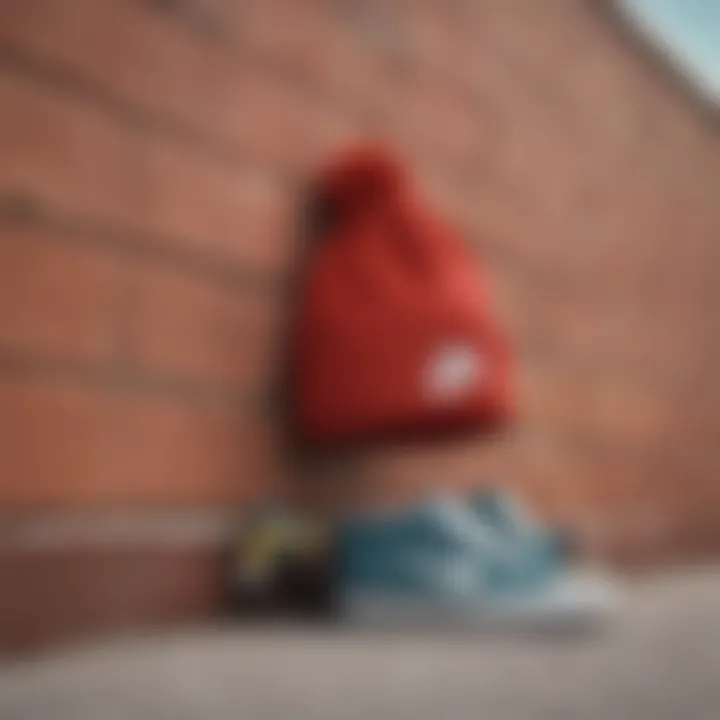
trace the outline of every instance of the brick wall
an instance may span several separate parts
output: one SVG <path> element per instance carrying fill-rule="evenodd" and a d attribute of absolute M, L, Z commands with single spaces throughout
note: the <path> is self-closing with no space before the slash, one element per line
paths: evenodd
<path fill-rule="evenodd" d="M 515 444 L 501 453 L 500 465 L 542 511 L 576 524 L 589 542 L 622 558 L 685 555 L 720 549 L 720 462 L 716 452 L 720 399 L 715 375 L 720 345 L 714 314 L 720 213 L 715 203 L 720 173 L 716 120 L 620 26 L 600 1 L 564 0 L 342 2 L 338 0 L 6 0 L 0 3 L 0 514 L 0 636 L 13 625 L 16 639 L 83 627 L 81 607 L 92 607 L 93 627 L 129 616 L 175 617 L 180 606 L 193 616 L 217 610 L 217 548 L 230 508 L 272 491 L 285 476 L 269 402 L 284 319 L 285 286 L 297 250 L 293 228 L 299 191 L 309 168 L 344 141 L 368 135 L 392 142 L 415 167 L 428 195 L 464 227 L 492 275 L 497 305 L 519 352 L 523 420 Z M 384 494 L 412 484 L 417 469 L 432 467 L 451 484 L 473 483 L 484 466 L 487 450 L 426 450 L 420 459 L 390 452 L 378 458 Z M 120 512 L 112 542 L 87 531 Z M 211 517 L 212 532 L 183 532 L 200 510 Z M 133 531 L 140 519 L 165 530 L 148 538 Z M 55 598 L 51 608 L 24 600 L 32 593 Z M 161 567 L 172 579 L 152 582 Z M 129 604 L 128 585 L 140 589 Z"/>

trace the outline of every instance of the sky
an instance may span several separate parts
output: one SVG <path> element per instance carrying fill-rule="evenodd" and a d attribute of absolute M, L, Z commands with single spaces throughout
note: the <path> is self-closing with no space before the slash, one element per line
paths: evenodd
<path fill-rule="evenodd" d="M 620 0 L 620 5 L 626 9 L 654 39 L 664 46 L 681 66 L 711 99 L 720 105 L 720 0 Z"/>

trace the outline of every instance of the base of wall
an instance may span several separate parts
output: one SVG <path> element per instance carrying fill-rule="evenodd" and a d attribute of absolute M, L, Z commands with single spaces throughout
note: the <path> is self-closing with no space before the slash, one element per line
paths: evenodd
<path fill-rule="evenodd" d="M 100 636 L 125 631 L 218 617 L 226 611 L 227 603 L 225 556 L 220 549 L 204 546 L 175 548 L 82 548 L 53 550 L 45 549 L 0 551 L 0 650 L 30 649 L 50 643 Z"/>
<path fill-rule="evenodd" d="M 48 518 L 17 524 L 11 532 L 5 523 L 0 534 L 0 652 L 27 651 L 59 643 L 216 619 L 232 612 L 228 555 L 234 522 L 226 516 L 211 514 L 207 517 L 113 518 L 51 522 Z M 633 573 L 718 558 L 720 550 L 720 530 L 715 523 L 694 523 L 658 534 L 647 532 L 621 533 L 618 526 L 597 539 L 594 555 L 621 570 Z"/>

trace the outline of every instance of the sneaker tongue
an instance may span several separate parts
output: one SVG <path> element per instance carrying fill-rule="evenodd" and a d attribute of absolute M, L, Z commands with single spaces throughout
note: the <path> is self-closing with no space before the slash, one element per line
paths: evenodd
<path fill-rule="evenodd" d="M 478 495 L 474 504 L 478 512 L 485 518 L 504 532 L 508 533 L 517 538 L 534 536 L 542 532 L 542 528 L 539 522 L 534 518 L 525 505 L 520 502 L 510 492 L 488 489 Z"/>
<path fill-rule="evenodd" d="M 437 496 L 425 509 L 429 521 L 433 522 L 442 532 L 444 536 L 466 549 L 476 554 L 480 557 L 509 558 L 508 546 L 491 526 L 483 522 L 467 504 L 453 497 L 447 496 Z"/>
<path fill-rule="evenodd" d="M 441 533 L 451 547 L 455 547 L 460 554 L 472 556 L 480 586 L 491 592 L 520 592 L 531 591 L 553 580 L 559 569 L 558 562 L 549 554 L 550 548 L 546 546 L 544 535 L 532 531 L 530 526 L 520 530 L 515 537 L 503 531 L 497 523 L 477 512 L 469 504 L 452 496 L 438 495 L 424 507 L 425 520 Z"/>

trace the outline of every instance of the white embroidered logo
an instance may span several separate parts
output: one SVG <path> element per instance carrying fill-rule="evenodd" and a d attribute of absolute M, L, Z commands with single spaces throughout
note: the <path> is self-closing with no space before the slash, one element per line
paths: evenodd
<path fill-rule="evenodd" d="M 431 400 L 438 402 L 450 402 L 463 396 L 480 380 L 485 371 L 485 364 L 483 359 L 473 347 L 462 343 L 456 343 L 443 346 L 431 356 L 424 373 L 424 389 Z"/>

